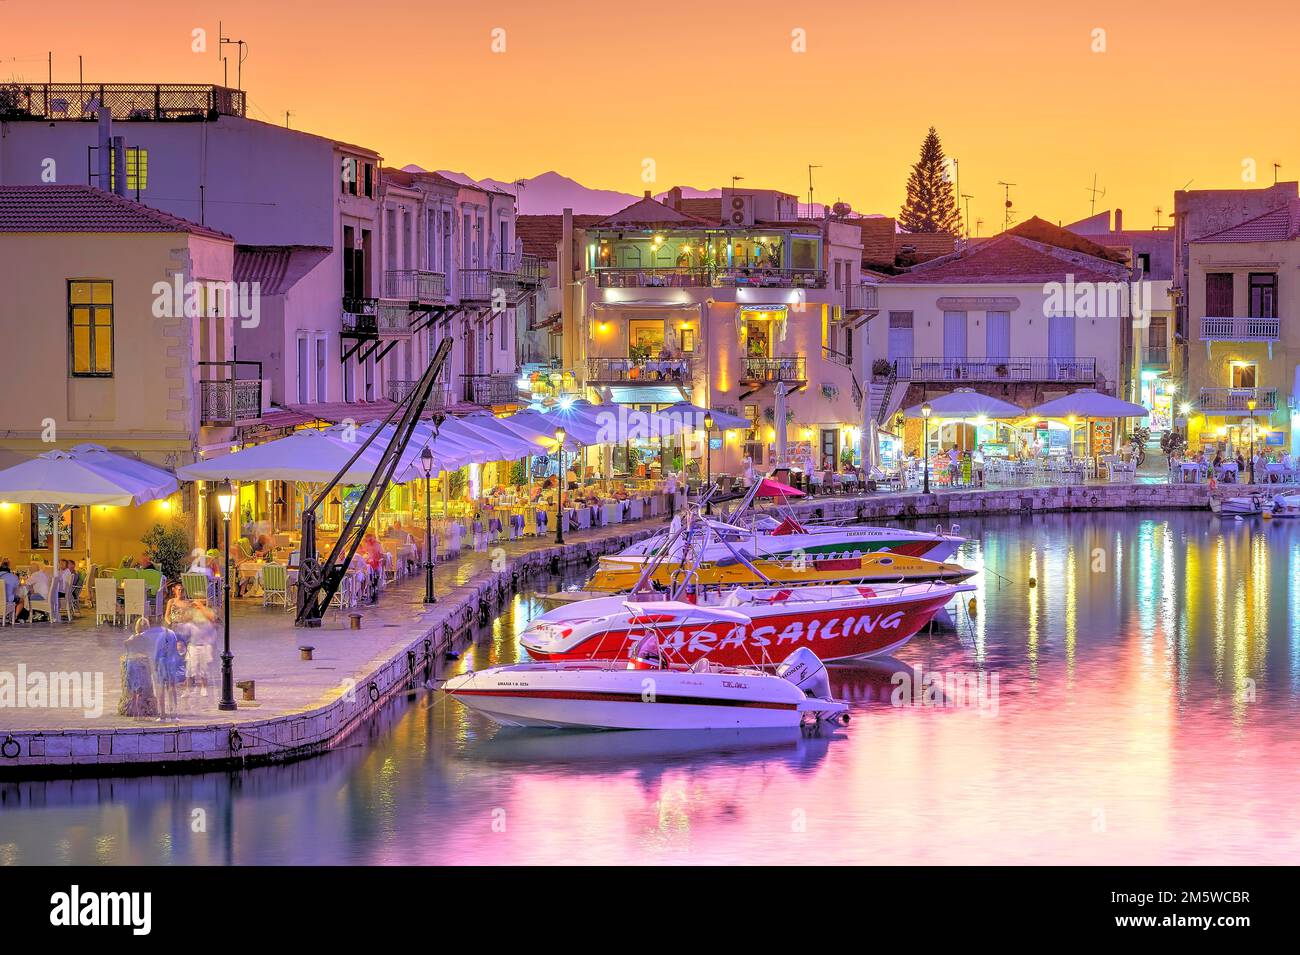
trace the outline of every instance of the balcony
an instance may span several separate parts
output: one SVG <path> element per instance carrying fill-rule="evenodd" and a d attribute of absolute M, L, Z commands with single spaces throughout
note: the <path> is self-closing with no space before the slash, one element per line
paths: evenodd
<path fill-rule="evenodd" d="M 341 333 L 344 337 L 374 339 L 378 337 L 378 302 L 376 298 L 368 297 L 344 296 L 341 305 Z"/>
<path fill-rule="evenodd" d="M 859 283 L 846 286 L 844 290 L 844 308 L 846 312 L 862 312 L 878 310 L 877 286 L 869 284 Z"/>
<path fill-rule="evenodd" d="M 514 374 L 467 374 L 461 376 L 463 381 L 463 397 L 466 402 L 487 407 L 519 404 L 521 400 L 518 384 L 518 377 Z"/>
<path fill-rule="evenodd" d="M 1049 358 L 1043 357 L 1025 358 L 969 359 L 918 357 L 901 357 L 894 360 L 894 371 L 897 378 L 917 382 L 952 382 L 963 381 L 992 382 L 1050 382 L 1095 383 L 1098 379 L 1095 358 Z"/>
<path fill-rule="evenodd" d="M 499 253 L 492 262 L 493 271 L 514 277 L 518 282 L 530 286 L 538 286 L 542 280 L 542 264 L 539 256 L 523 253 Z"/>
<path fill-rule="evenodd" d="M 677 384 L 691 381 L 691 361 L 684 358 L 668 359 L 596 358 L 587 358 L 587 381 L 592 384 L 619 384 L 634 383 L 641 384 L 663 382 Z"/>
<path fill-rule="evenodd" d="M 691 287 L 695 288 L 712 287 L 712 273 L 706 268 L 686 267 L 638 268 L 599 268 L 595 270 L 597 285 L 601 288 L 641 288 L 664 287 L 674 288 Z"/>
<path fill-rule="evenodd" d="M 436 381 L 433 386 L 425 410 L 443 410 L 453 404 L 450 386 L 444 382 Z M 389 379 L 386 383 L 385 395 L 388 400 L 397 403 L 403 401 L 414 389 L 418 382 L 417 380 L 396 379 Z"/>
<path fill-rule="evenodd" d="M 1169 349 L 1165 346 L 1148 346 L 1145 351 L 1143 363 L 1147 367 L 1156 366 L 1168 366 L 1169 362 Z"/>
<path fill-rule="evenodd" d="M 220 115 L 245 116 L 245 95 L 243 91 L 215 85 L 182 84 L 45 84 L 0 83 L 0 120 L 87 120 L 96 118 L 97 105 L 108 106 L 114 121 L 193 121 L 214 120 Z"/>
<path fill-rule="evenodd" d="M 1205 341 L 1246 342 L 1276 342 L 1280 336 L 1280 319 L 1276 317 L 1203 317 L 1201 323 L 1201 339 Z"/>
<path fill-rule="evenodd" d="M 1278 404 L 1277 388 L 1201 388 L 1196 410 L 1206 414 L 1270 415 L 1277 408 Z M 1255 407 L 1253 413 L 1248 405 L 1253 399 Z"/>
<path fill-rule="evenodd" d="M 818 269 L 793 269 L 733 267 L 717 269 L 714 275 L 714 285 L 721 287 L 793 288 L 818 289 L 826 288 L 826 271 Z"/>
<path fill-rule="evenodd" d="M 797 357 L 745 358 L 740 381 L 750 385 L 773 384 L 779 382 L 802 384 L 807 383 L 806 360 L 801 356 Z"/>
<path fill-rule="evenodd" d="M 385 298 L 413 303 L 434 304 L 443 304 L 446 299 L 446 278 L 443 273 L 412 269 L 390 270 L 385 272 Z"/>
<path fill-rule="evenodd" d="M 202 426 L 227 427 L 253 423 L 261 419 L 262 411 L 262 366 L 260 362 L 244 361 L 213 362 L 202 361 L 198 363 L 204 375 L 200 380 L 200 420 Z M 255 377 L 239 378 L 240 367 L 248 367 Z"/>

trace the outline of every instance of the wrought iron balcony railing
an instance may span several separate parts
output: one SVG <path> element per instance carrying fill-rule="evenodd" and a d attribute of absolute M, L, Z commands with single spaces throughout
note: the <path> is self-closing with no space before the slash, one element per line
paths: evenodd
<path fill-rule="evenodd" d="M 464 401 L 487 407 L 503 405 L 516 404 L 520 402 L 520 394 L 517 376 L 513 374 L 462 374 Z"/>
<path fill-rule="evenodd" d="M 389 378 L 386 383 L 385 394 L 386 398 L 395 403 L 401 401 L 406 398 L 419 382 L 415 380 Z M 433 386 L 426 409 L 439 410 L 447 408 L 453 403 L 450 385 L 444 382 L 436 381 Z"/>
<path fill-rule="evenodd" d="M 1203 413 L 1251 414 L 1250 401 L 1255 401 L 1254 414 L 1269 414 L 1276 410 L 1278 393 L 1275 388 L 1201 388 L 1196 409 Z"/>
<path fill-rule="evenodd" d="M 691 361 L 685 358 L 659 359 L 606 358 L 587 358 L 587 377 L 589 382 L 597 383 L 646 382 L 685 382 L 691 379 Z"/>
<path fill-rule="evenodd" d="M 1153 366 L 1167 366 L 1169 363 L 1169 349 L 1165 346 L 1148 346 L 1145 351 L 1144 361 L 1146 365 Z"/>
<path fill-rule="evenodd" d="M 372 338 L 378 335 L 377 298 L 348 296 L 342 299 L 341 308 L 341 331 L 344 336 L 359 338 Z"/>
<path fill-rule="evenodd" d="M 385 271 L 385 298 L 405 301 L 431 304 L 444 302 L 446 298 L 446 276 L 442 273 L 424 270 L 404 269 Z"/>
<path fill-rule="evenodd" d="M 894 360 L 894 368 L 897 378 L 913 381 L 960 381 L 1097 382 L 1096 358 L 1063 358 L 1029 357 L 978 359 L 968 359 L 925 357 L 900 357 Z"/>
<path fill-rule="evenodd" d="M 200 419 L 203 426 L 231 426 L 256 421 L 262 417 L 262 363 L 253 361 L 198 362 L 204 376 L 200 380 Z M 242 366 L 252 370 L 253 377 L 238 378 Z"/>
<path fill-rule="evenodd" d="M 604 288 L 686 287 L 710 287 L 712 283 L 712 273 L 706 268 L 684 267 L 640 268 L 620 268 L 598 268 L 595 272 L 598 287 Z"/>
<path fill-rule="evenodd" d="M 539 284 L 542 277 L 542 264 L 539 256 L 523 253 L 498 253 L 494 258 L 492 263 L 494 271 L 513 276 L 519 281 L 531 285 Z"/>
<path fill-rule="evenodd" d="M 846 311 L 860 312 L 878 309 L 877 286 L 863 283 L 849 284 L 844 290 L 844 307 Z"/>
<path fill-rule="evenodd" d="M 767 383 L 784 382 L 799 383 L 807 381 L 806 364 L 805 358 L 801 356 L 762 358 L 745 358 L 741 381 L 749 383 Z"/>
<path fill-rule="evenodd" d="M 826 271 L 819 269 L 783 269 L 777 268 L 736 266 L 716 270 L 713 284 L 719 286 L 789 288 L 826 288 Z"/>
<path fill-rule="evenodd" d="M 102 104 L 110 109 L 114 121 L 195 121 L 215 118 L 219 115 L 245 116 L 245 95 L 243 91 L 220 86 L 196 84 L 86 84 L 70 83 L 50 84 L 4 83 L 0 85 L 0 119 L 83 120 L 95 118 L 98 106 Z"/>
<path fill-rule="evenodd" d="M 846 367 L 851 365 L 852 361 L 852 357 L 828 346 L 822 345 L 822 355 L 823 359 Z"/>
<path fill-rule="evenodd" d="M 1280 336 L 1280 319 L 1276 317 L 1203 317 L 1201 324 L 1201 339 L 1207 341 L 1223 341 L 1238 342 L 1261 341 L 1268 342 L 1277 341 Z"/>

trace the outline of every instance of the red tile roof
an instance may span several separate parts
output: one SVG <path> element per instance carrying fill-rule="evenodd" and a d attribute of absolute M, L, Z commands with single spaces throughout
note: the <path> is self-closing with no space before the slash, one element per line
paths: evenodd
<path fill-rule="evenodd" d="M 1232 243 L 1278 241 L 1289 241 L 1300 237 L 1300 199 L 1290 199 L 1287 204 L 1241 223 L 1193 240 L 1199 242 Z"/>
<path fill-rule="evenodd" d="M 676 210 L 664 203 L 656 200 L 647 191 L 644 197 L 621 210 L 600 220 L 598 224 L 603 227 L 618 228 L 642 228 L 706 226 L 716 224 L 682 211 Z"/>
<path fill-rule="evenodd" d="M 518 215 L 516 219 L 516 236 L 521 240 L 524 253 L 538 256 L 545 262 L 555 261 L 557 253 L 557 245 L 561 239 L 563 228 L 563 216 L 558 214 Z M 589 227 L 601 221 L 605 217 L 598 214 L 574 214 L 574 229 Z"/>
<path fill-rule="evenodd" d="M 882 284 L 1038 284 L 1061 281 L 1072 275 L 1075 282 L 1091 281 L 1096 282 L 1126 280 L 1127 274 L 1123 266 L 1109 260 L 1042 245 L 1012 234 L 1004 233 L 977 246 L 920 264 L 908 272 L 880 280 Z"/>
<path fill-rule="evenodd" d="M 89 186 L 47 184 L 42 185 L 0 186 L 0 232 L 21 233 L 63 232 L 68 233 L 186 233 L 212 238 L 233 241 L 233 236 Z"/>

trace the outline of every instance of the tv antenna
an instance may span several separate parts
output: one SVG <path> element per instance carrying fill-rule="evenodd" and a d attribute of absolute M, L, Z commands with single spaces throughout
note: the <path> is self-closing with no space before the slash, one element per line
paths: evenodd
<path fill-rule="evenodd" d="M 960 194 L 960 198 L 965 201 L 965 219 L 964 224 L 967 238 L 970 238 L 970 221 L 969 202 L 974 196 L 970 194 Z"/>
<path fill-rule="evenodd" d="M 1278 182 L 1278 176 L 1281 164 L 1277 162 L 1272 163 L 1274 179 L 1273 177 L 1273 183 L 1275 186 Z"/>
<path fill-rule="evenodd" d="M 1156 223 L 1155 229 L 1161 229 L 1162 207 L 1158 205 L 1155 207 Z"/>
<path fill-rule="evenodd" d="M 285 127 L 286 129 L 290 128 L 290 118 L 292 114 L 290 110 L 285 110 Z"/>
<path fill-rule="evenodd" d="M 1004 181 L 998 181 L 998 185 L 1004 186 L 1004 232 L 1008 230 L 1010 222 L 1013 216 L 1012 211 L 1013 204 L 1009 192 L 1010 188 L 1017 184 Z"/>
<path fill-rule="evenodd" d="M 809 208 L 808 213 L 810 218 L 814 218 L 813 201 L 814 192 L 813 183 L 813 170 L 822 168 L 822 165 L 809 164 L 808 167 L 809 190 L 808 194 L 809 198 Z"/>
<path fill-rule="evenodd" d="M 228 86 L 228 58 L 224 56 L 224 45 L 237 45 L 237 89 L 242 90 L 242 64 L 247 57 L 248 44 L 243 40 L 226 37 L 223 30 L 222 22 L 219 20 L 219 39 L 218 52 L 223 64 L 223 85 Z"/>
<path fill-rule="evenodd" d="M 1095 215 L 1095 210 L 1096 202 L 1099 197 L 1104 198 L 1106 191 L 1104 188 L 1098 188 L 1097 183 L 1097 175 L 1095 172 L 1092 187 L 1084 189 L 1091 193 L 1091 210 L 1090 215 Z"/>
<path fill-rule="evenodd" d="M 737 182 L 745 179 L 745 177 L 740 175 L 731 175 L 731 188 L 734 190 L 736 187 Z"/>
<path fill-rule="evenodd" d="M 980 227 L 983 225 L 984 221 L 982 218 L 977 218 L 975 222 L 975 237 L 979 237 L 980 231 Z"/>

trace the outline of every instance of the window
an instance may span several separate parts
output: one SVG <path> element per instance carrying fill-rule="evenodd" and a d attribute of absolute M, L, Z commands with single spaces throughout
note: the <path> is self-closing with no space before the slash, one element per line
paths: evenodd
<path fill-rule="evenodd" d="M 1238 389 L 1252 389 L 1256 387 L 1256 364 L 1234 362 L 1231 366 L 1231 387 Z"/>
<path fill-rule="evenodd" d="M 1207 273 L 1205 291 L 1205 315 L 1209 317 L 1229 317 L 1233 315 L 1234 308 L 1233 299 L 1233 273 Z"/>
<path fill-rule="evenodd" d="M 148 162 L 148 153 L 146 149 L 138 147 L 127 147 L 125 154 L 126 176 L 126 190 L 137 195 L 147 187 Z M 116 153 L 112 152 L 110 156 L 110 182 L 116 184 Z"/>
<path fill-rule="evenodd" d="M 967 313 L 963 311 L 944 311 L 944 358 L 961 360 L 967 358 Z"/>
<path fill-rule="evenodd" d="M 1168 339 L 1167 330 L 1167 318 L 1163 316 L 1152 316 L 1149 321 L 1148 334 L 1148 348 L 1163 350 L 1167 348 Z"/>
<path fill-rule="evenodd" d="M 355 195 L 357 194 L 358 162 L 354 157 L 343 157 L 341 164 L 341 193 Z"/>
<path fill-rule="evenodd" d="M 58 506 L 47 504 L 30 505 L 29 519 L 30 531 L 30 548 L 36 550 L 51 549 L 53 542 L 53 530 L 57 520 L 59 528 L 59 544 L 61 549 L 72 549 L 74 540 L 73 533 L 73 514 L 75 507 L 64 508 L 60 516 Z"/>
<path fill-rule="evenodd" d="M 1278 318 L 1277 303 L 1278 277 L 1276 273 L 1250 273 L 1249 278 L 1249 317 L 1256 318 Z"/>
<path fill-rule="evenodd" d="M 695 350 L 696 334 L 694 329 L 689 327 L 682 327 L 680 330 L 680 350 L 686 354 L 692 354 Z"/>
<path fill-rule="evenodd" d="M 1150 262 L 1150 253 L 1136 253 L 1136 258 L 1140 273 L 1144 276 L 1149 275 L 1151 269 Z"/>
<path fill-rule="evenodd" d="M 309 362 L 308 341 L 305 336 L 298 336 L 296 348 L 297 386 L 297 403 L 304 404 L 308 403 L 310 393 L 308 388 Z"/>
<path fill-rule="evenodd" d="M 114 347 L 113 286 L 112 281 L 71 280 L 68 284 L 70 343 L 70 374 L 74 377 L 111 377 L 113 373 Z"/>
<path fill-rule="evenodd" d="M 327 338 L 323 336 L 317 338 L 315 342 L 315 357 L 316 361 L 315 374 L 315 400 L 319 403 L 327 402 Z"/>

